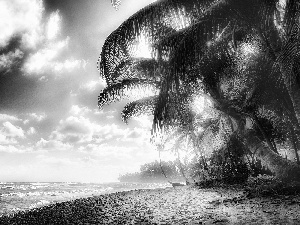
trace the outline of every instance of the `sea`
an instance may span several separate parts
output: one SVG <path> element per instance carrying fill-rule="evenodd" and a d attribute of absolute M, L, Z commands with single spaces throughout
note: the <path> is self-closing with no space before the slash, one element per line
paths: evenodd
<path fill-rule="evenodd" d="M 42 182 L 0 182 L 0 216 L 13 214 L 19 211 L 23 211 L 45 206 L 50 204 L 82 198 L 117 192 L 139 189 L 151 189 L 168 187 L 171 185 L 167 183 L 123 183 L 119 182 L 109 183 L 100 183 L 56 182 L 48 182 L 50 183 Z"/>

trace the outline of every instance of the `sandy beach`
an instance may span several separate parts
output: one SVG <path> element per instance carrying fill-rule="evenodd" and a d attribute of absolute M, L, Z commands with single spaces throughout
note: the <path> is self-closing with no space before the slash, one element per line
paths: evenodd
<path fill-rule="evenodd" d="M 204 188 L 183 186 L 183 187 L 145 190 L 136 190 L 103 195 L 95 197 L 85 198 L 75 200 L 51 205 L 24 212 L 20 212 L 11 216 L 4 216 L 0 218 L 0 224 L 106 224 L 300 224 L 300 194 L 288 195 L 284 195 L 276 194 L 264 196 L 263 194 L 256 195 L 248 192 L 241 188 Z"/>

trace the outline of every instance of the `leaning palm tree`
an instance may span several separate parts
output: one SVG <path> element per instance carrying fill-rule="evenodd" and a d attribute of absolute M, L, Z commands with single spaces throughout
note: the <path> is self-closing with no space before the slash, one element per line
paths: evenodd
<path fill-rule="evenodd" d="M 247 127 L 245 121 L 250 120 L 259 125 L 259 119 L 252 113 L 258 111 L 248 106 L 236 107 L 232 100 L 233 95 L 225 96 L 219 91 L 224 81 L 229 80 L 246 72 L 258 74 L 264 77 L 264 72 L 279 82 L 282 82 L 287 94 L 285 98 L 288 113 L 296 136 L 299 131 L 300 106 L 297 73 L 298 75 L 298 33 L 299 13 L 296 9 L 297 2 L 290 0 L 283 6 L 280 1 L 256 0 L 247 0 L 243 1 L 233 0 L 186 0 L 160 0 L 146 7 L 135 14 L 127 20 L 107 38 L 102 49 L 100 67 L 101 74 L 105 77 L 108 86 L 112 86 L 119 82 L 119 78 L 124 79 L 123 74 L 115 72 L 122 68 L 131 57 L 134 44 L 140 35 L 144 36 L 152 47 L 153 58 L 157 63 L 153 75 L 160 84 L 154 107 L 154 115 L 153 128 L 154 132 L 161 127 L 176 122 L 182 113 L 180 108 L 173 107 L 177 100 L 184 101 L 189 98 L 191 90 L 199 89 L 211 98 L 215 108 L 227 116 L 231 122 L 233 131 L 238 133 L 243 137 L 244 141 L 267 166 L 276 174 L 283 179 L 299 179 L 300 169 L 295 163 L 287 161 L 274 152 L 274 145 L 268 140 L 266 145 L 257 135 L 256 130 Z M 259 65 L 257 61 L 258 57 L 267 59 L 270 70 L 266 71 L 259 71 Z M 258 81 L 254 79 L 253 86 L 243 100 L 251 99 Z M 254 59 L 247 56 L 254 54 Z"/>

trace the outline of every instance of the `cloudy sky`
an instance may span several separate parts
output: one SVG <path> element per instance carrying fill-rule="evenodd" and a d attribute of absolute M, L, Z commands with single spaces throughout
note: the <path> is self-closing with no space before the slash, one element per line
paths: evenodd
<path fill-rule="evenodd" d="M 132 119 L 128 125 L 123 124 L 120 118 L 121 107 L 126 103 L 119 103 L 106 107 L 101 112 L 97 106 L 97 100 L 99 93 L 105 86 L 104 81 L 100 79 L 96 66 L 97 60 L 106 37 L 127 18 L 139 9 L 154 0 L 123 0 L 119 10 L 115 11 L 108 0 L 0 0 L 0 152 L 0 181 L 64 181 L 101 182 L 116 181 L 120 173 L 137 171 L 141 164 L 152 161 L 158 158 L 158 154 L 149 143 L 150 127 L 150 121 L 143 118 Z"/>

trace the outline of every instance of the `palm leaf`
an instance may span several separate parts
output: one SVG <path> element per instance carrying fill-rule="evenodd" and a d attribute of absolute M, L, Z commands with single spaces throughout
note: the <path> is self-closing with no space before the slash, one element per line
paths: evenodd
<path fill-rule="evenodd" d="M 115 69 L 110 80 L 111 80 L 111 84 L 118 81 L 118 80 L 129 79 L 133 79 L 137 78 L 140 79 L 144 79 L 159 80 L 159 73 L 157 72 L 159 67 L 158 62 L 154 59 L 141 58 L 137 58 L 135 59 L 131 58 L 121 62 L 118 65 Z"/>
<path fill-rule="evenodd" d="M 138 116 L 142 114 L 147 115 L 153 115 L 154 107 L 156 104 L 157 96 L 149 96 L 151 97 L 146 97 L 129 103 L 125 106 L 121 114 L 122 118 L 122 120 L 126 123 L 128 123 L 128 120 L 133 117 Z"/>
<path fill-rule="evenodd" d="M 127 20 L 107 38 L 102 48 L 100 67 L 100 73 L 105 77 L 108 84 L 109 84 L 111 75 L 120 62 L 124 61 L 130 57 L 130 50 L 140 35 L 144 33 L 148 39 L 150 44 L 157 42 L 161 36 L 174 31 L 174 28 L 182 28 L 187 26 L 186 18 L 191 18 L 191 20 L 199 17 L 205 9 L 215 1 L 211 0 L 194 1 L 190 0 L 183 1 L 177 0 L 161 0 L 163 1 L 158 1 L 142 9 L 132 16 Z"/>
<path fill-rule="evenodd" d="M 129 98 L 131 96 L 130 95 L 129 91 L 138 89 L 142 90 L 146 91 L 145 90 L 149 91 L 150 90 L 155 94 L 157 86 L 157 82 L 153 81 L 150 81 L 146 79 L 140 79 L 134 78 L 136 79 L 129 79 L 131 80 L 126 79 L 107 87 L 101 92 L 98 98 L 98 106 L 101 108 L 104 104 L 108 104 L 115 101 L 118 101 L 125 97 Z"/>

